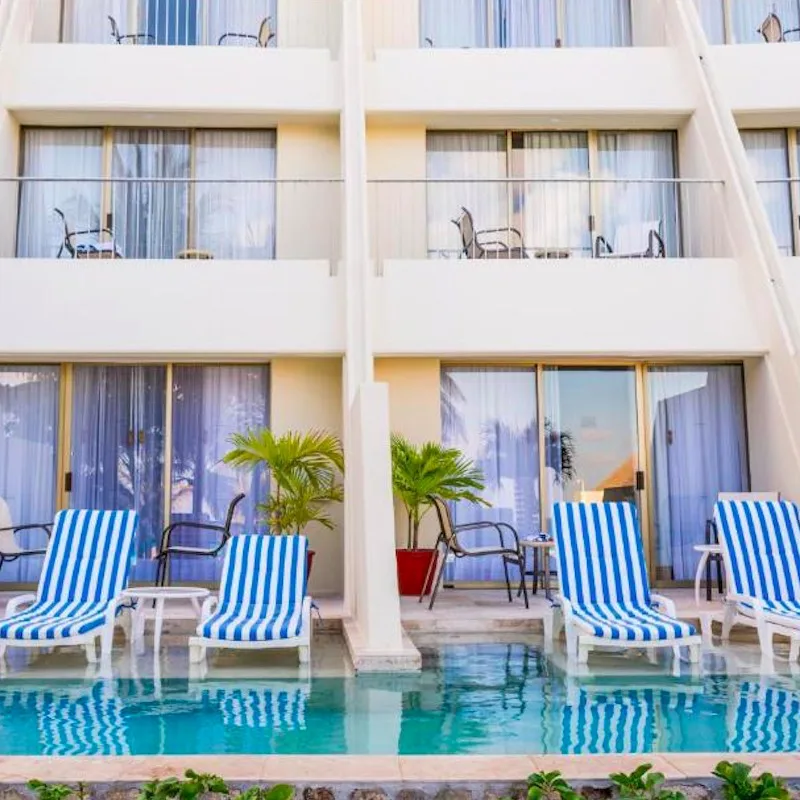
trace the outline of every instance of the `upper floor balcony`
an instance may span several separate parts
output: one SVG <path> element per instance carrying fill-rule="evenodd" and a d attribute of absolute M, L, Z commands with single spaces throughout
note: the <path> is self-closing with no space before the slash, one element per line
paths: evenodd
<path fill-rule="evenodd" d="M 726 226 L 726 188 L 723 182 L 685 179 L 560 179 L 375 181 L 370 184 L 372 254 L 376 264 L 376 350 L 383 354 L 480 354 L 511 357 L 525 353 L 631 355 L 759 353 L 764 346 L 750 318 L 747 301 Z"/>
<path fill-rule="evenodd" d="M 147 114 L 155 114 L 166 124 L 185 124 L 185 117 L 229 114 L 244 126 L 264 122 L 265 114 L 284 119 L 310 115 L 337 118 L 341 108 L 338 58 L 341 29 L 341 3 L 337 0 L 225 0 L 43 0 L 36 4 L 16 1 L 16 15 L 30 15 L 29 25 L 15 26 L 30 33 L 30 40 L 10 43 L 4 103 L 23 122 L 31 124 L 69 124 L 79 114 L 95 113 L 99 120 L 143 124 Z"/>
<path fill-rule="evenodd" d="M 605 0 L 589 3 L 573 0 L 406 0 L 389 3 L 372 0 L 366 4 L 366 39 L 370 61 L 367 72 L 367 105 L 372 115 L 412 114 L 428 123 L 439 124 L 443 116 L 458 113 L 496 121 L 522 114 L 541 115 L 544 124 L 553 124 L 552 116 L 624 115 L 627 125 L 644 125 L 647 118 L 659 113 L 674 119 L 688 117 L 695 105 L 694 93 L 675 54 L 668 46 L 662 0 Z M 589 77 L 602 73 L 602 81 Z"/>

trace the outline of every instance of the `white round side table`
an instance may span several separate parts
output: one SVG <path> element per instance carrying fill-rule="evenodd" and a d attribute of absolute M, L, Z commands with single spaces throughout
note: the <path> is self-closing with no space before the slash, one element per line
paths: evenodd
<path fill-rule="evenodd" d="M 708 560 L 711 555 L 722 555 L 722 546 L 719 544 L 698 544 L 692 549 L 701 554 L 695 577 L 694 592 L 695 590 L 695 602 L 696 606 L 700 607 L 700 597 L 701 583 L 705 567 Z"/>
<path fill-rule="evenodd" d="M 199 602 L 210 595 L 210 590 L 199 587 L 138 587 L 124 590 L 122 596 L 136 602 L 131 629 L 131 642 L 136 653 L 141 653 L 143 649 L 146 612 L 145 608 L 150 602 L 154 602 L 154 640 L 153 645 L 155 658 L 159 657 L 164 614 L 164 609 L 167 601 L 190 600 L 194 611 L 199 620 L 201 610 Z"/>

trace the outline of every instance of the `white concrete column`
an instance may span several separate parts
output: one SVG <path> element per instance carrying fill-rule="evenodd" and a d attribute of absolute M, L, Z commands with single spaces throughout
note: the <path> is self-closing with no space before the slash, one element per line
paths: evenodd
<path fill-rule="evenodd" d="M 389 407 L 387 386 L 375 384 L 369 313 L 372 269 L 369 258 L 367 196 L 366 129 L 363 76 L 364 60 L 362 0 L 342 0 L 341 70 L 342 84 L 341 146 L 344 184 L 343 211 L 343 264 L 346 310 L 346 355 L 344 361 L 343 399 L 346 466 L 345 485 L 345 605 L 350 618 L 345 621 L 345 635 L 355 667 L 361 671 L 419 667 L 419 654 L 404 637 L 401 624 L 394 549 L 394 520 L 389 442 Z"/>

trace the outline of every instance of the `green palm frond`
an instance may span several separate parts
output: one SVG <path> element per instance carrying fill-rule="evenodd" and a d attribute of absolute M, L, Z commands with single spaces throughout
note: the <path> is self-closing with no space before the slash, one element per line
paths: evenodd
<path fill-rule="evenodd" d="M 393 433 L 391 440 L 393 491 L 405 506 L 409 519 L 408 549 L 416 549 L 418 545 L 419 522 L 431 507 L 431 496 L 437 496 L 447 501 L 463 500 L 484 505 L 489 504 L 480 496 L 485 487 L 484 477 L 480 469 L 457 449 L 449 448 L 435 442 L 427 442 L 417 447 L 404 437 Z"/>

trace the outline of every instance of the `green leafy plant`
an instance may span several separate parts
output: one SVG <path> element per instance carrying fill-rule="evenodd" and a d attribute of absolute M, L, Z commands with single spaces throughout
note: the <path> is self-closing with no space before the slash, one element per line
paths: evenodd
<path fill-rule="evenodd" d="M 284 784 L 279 784 L 269 788 L 257 787 L 250 787 L 238 796 L 238 800 L 291 800 L 294 796 L 294 787 Z"/>
<path fill-rule="evenodd" d="M 651 772 L 652 764 L 647 763 L 642 765 L 629 774 L 623 773 L 614 773 L 609 776 L 621 800 L 685 800 L 683 793 L 664 787 L 665 778 L 664 774 L 657 772 Z"/>
<path fill-rule="evenodd" d="M 417 447 L 404 437 L 393 433 L 391 440 L 392 474 L 393 491 L 403 504 L 408 516 L 407 549 L 416 550 L 419 545 L 419 531 L 421 520 L 431 507 L 431 496 L 437 496 L 446 501 L 464 500 L 484 505 L 490 505 L 479 496 L 485 487 L 484 476 L 480 469 L 457 449 L 449 448 L 435 442 L 427 442 Z"/>
<path fill-rule="evenodd" d="M 84 798 L 86 793 L 84 784 L 80 783 L 75 788 L 62 784 L 49 784 L 32 778 L 28 783 L 28 788 L 34 792 L 39 800 L 65 800 L 70 797 Z"/>
<path fill-rule="evenodd" d="M 333 523 L 327 510 L 330 503 L 343 501 L 343 489 L 337 477 L 344 471 L 344 456 L 341 440 L 335 435 L 320 430 L 303 433 L 291 431 L 279 436 L 266 427 L 241 434 L 235 434 L 229 439 L 234 448 L 223 457 L 224 462 L 234 467 L 254 470 L 262 467 L 269 470 L 270 492 L 266 501 L 258 505 L 271 533 L 278 535 L 301 532 L 312 522 L 317 522 L 329 529 L 333 529 Z"/>
<path fill-rule="evenodd" d="M 752 766 L 739 762 L 720 761 L 711 774 L 723 780 L 722 790 L 725 800 L 789 800 L 790 793 L 784 781 L 767 772 L 763 773 L 756 778 L 751 777 Z"/>
<path fill-rule="evenodd" d="M 532 773 L 528 778 L 528 800 L 580 800 L 580 795 L 568 784 L 559 771 L 544 772 Z"/>

